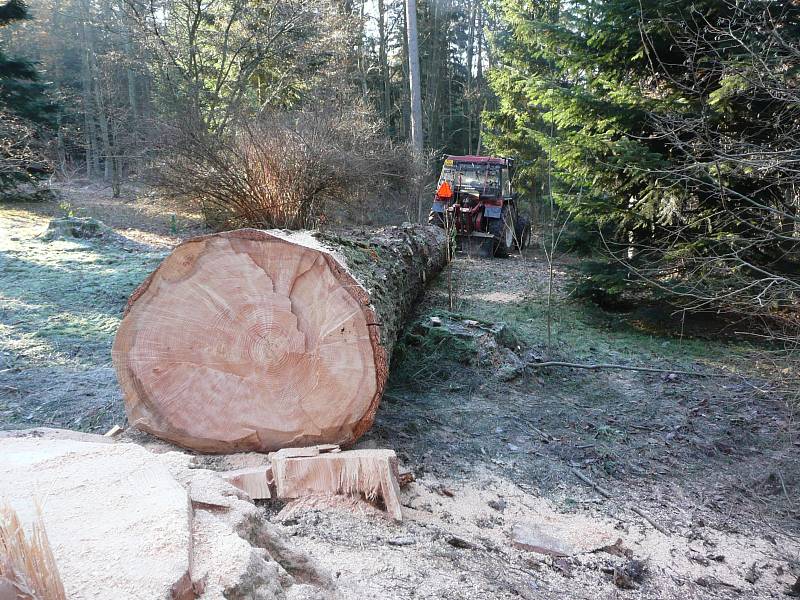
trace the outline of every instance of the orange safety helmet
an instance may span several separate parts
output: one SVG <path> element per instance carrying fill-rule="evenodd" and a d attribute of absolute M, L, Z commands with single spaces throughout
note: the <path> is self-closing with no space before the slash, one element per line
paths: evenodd
<path fill-rule="evenodd" d="M 453 192 L 449 182 L 445 180 L 439 187 L 436 194 L 438 198 L 448 199 L 453 197 Z"/>

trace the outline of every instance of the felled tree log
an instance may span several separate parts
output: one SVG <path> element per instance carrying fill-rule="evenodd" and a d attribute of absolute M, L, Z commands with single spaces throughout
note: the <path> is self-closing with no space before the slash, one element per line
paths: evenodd
<path fill-rule="evenodd" d="M 129 422 L 138 428 L 185 447 L 205 452 L 262 451 L 324 443 L 350 445 L 370 427 L 385 385 L 392 347 L 413 303 L 426 283 L 446 263 L 446 240 L 441 228 L 413 225 L 367 234 L 326 235 L 245 229 L 193 238 L 179 245 L 131 296 L 114 343 L 113 360 L 124 395 Z"/>

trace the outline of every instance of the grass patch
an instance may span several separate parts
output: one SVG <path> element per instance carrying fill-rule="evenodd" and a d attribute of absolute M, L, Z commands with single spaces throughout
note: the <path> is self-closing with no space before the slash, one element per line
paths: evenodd
<path fill-rule="evenodd" d="M 432 316 L 444 319 L 448 318 L 444 311 L 433 311 L 437 314 L 427 314 L 414 321 L 396 343 L 393 355 L 394 367 L 391 372 L 391 384 L 414 388 L 426 385 L 431 382 L 448 382 L 458 377 L 462 369 L 475 366 L 478 358 L 478 349 L 475 339 L 456 335 L 445 327 L 433 326 L 431 320 Z"/>
<path fill-rule="evenodd" d="M 0 351 L 13 366 L 22 368 L 43 363 L 78 366 L 89 368 L 110 361 L 110 349 L 125 303 L 132 292 L 163 258 L 163 252 L 129 251 L 116 244 L 101 240 L 66 240 L 46 241 L 40 237 L 47 224 L 47 220 L 21 210 L 0 210 L 0 324 L 3 334 L 0 338 Z"/>
<path fill-rule="evenodd" d="M 509 287 L 509 272 L 498 268 L 496 277 L 493 263 L 485 261 L 460 266 L 463 293 L 458 302 L 458 313 L 447 312 L 447 279 L 441 276 L 433 284 L 428 294 L 429 302 L 422 308 L 414 327 L 429 321 L 431 316 L 456 319 L 472 319 L 487 327 L 503 322 L 505 334 L 497 339 L 497 343 L 522 355 L 529 351 L 548 359 L 587 363 L 600 362 L 692 370 L 702 367 L 746 370 L 754 347 L 749 343 L 727 339 L 705 339 L 675 336 L 674 330 L 658 330 L 653 319 L 640 319 L 637 313 L 609 312 L 588 301 L 567 297 L 571 288 L 561 288 L 552 307 L 552 333 L 550 346 L 547 337 L 546 281 L 535 277 L 543 268 L 531 262 L 500 266 L 513 266 L 512 275 L 518 279 Z M 405 339 L 393 362 L 394 381 L 408 381 L 410 373 L 446 378 L 457 364 L 454 359 L 467 353 L 465 349 L 452 347 L 452 343 L 432 338 L 428 332 L 424 339 Z M 560 281 L 568 281 L 575 267 L 563 266 Z M 429 351 L 433 361 L 445 361 L 441 367 L 426 366 Z M 496 290 L 509 291 L 498 300 L 493 300 Z"/>

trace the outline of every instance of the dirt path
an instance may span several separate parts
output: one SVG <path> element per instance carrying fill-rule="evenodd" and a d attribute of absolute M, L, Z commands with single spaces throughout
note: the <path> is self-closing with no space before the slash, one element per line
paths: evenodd
<path fill-rule="evenodd" d="M 419 310 L 419 319 L 394 354 L 392 379 L 373 428 L 358 446 L 393 447 L 418 479 L 404 490 L 405 522 L 394 525 L 377 516 L 313 510 L 278 522 L 280 506 L 264 505 L 283 533 L 335 577 L 340 598 L 783 598 L 800 573 L 800 438 L 787 404 L 748 371 L 750 349 L 706 340 L 658 337 L 629 315 L 612 315 L 567 301 L 569 263 L 559 264 L 551 344 L 546 340 L 546 265 L 534 251 L 529 256 L 500 260 L 458 259 L 451 276 L 437 279 Z M 172 235 L 168 218 L 156 211 L 140 226 L 124 221 L 116 230 L 137 241 L 136 251 L 122 243 L 45 242 L 36 236 L 45 228 L 48 208 L 0 207 L 0 428 L 46 425 L 98 431 L 122 419 L 121 403 L 109 357 L 110 344 L 127 296 L 182 234 Z M 523 364 L 544 358 L 643 365 L 668 369 L 732 374 L 723 378 L 702 378 L 622 371 L 531 370 Z M 96 203 L 94 216 L 123 219 L 108 200 Z M 583 474 L 613 496 L 610 500 L 575 474 Z M 135 200 L 123 210 L 134 215 L 146 210 Z M 549 550 L 549 555 L 520 547 L 520 541 Z M 447 327 L 431 327 L 433 314 Z"/>

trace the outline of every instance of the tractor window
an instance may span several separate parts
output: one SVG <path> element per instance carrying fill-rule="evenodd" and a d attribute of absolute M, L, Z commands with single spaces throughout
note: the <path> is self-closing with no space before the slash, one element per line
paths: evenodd
<path fill-rule="evenodd" d="M 471 163 L 458 163 L 452 166 L 445 166 L 442 171 L 438 184 L 441 185 L 444 181 L 448 181 L 452 185 L 454 189 L 467 189 L 484 192 L 488 191 L 495 192 L 499 190 L 500 186 L 500 171 L 498 167 L 494 165 L 479 164 Z"/>
<path fill-rule="evenodd" d="M 442 183 L 446 181 L 452 186 L 454 182 L 454 177 L 456 172 L 455 168 L 451 167 L 445 166 L 442 170 L 437 186 L 441 186 Z"/>
<path fill-rule="evenodd" d="M 511 183 L 509 169 L 505 167 L 502 171 L 502 194 L 505 198 L 511 196 Z"/>

